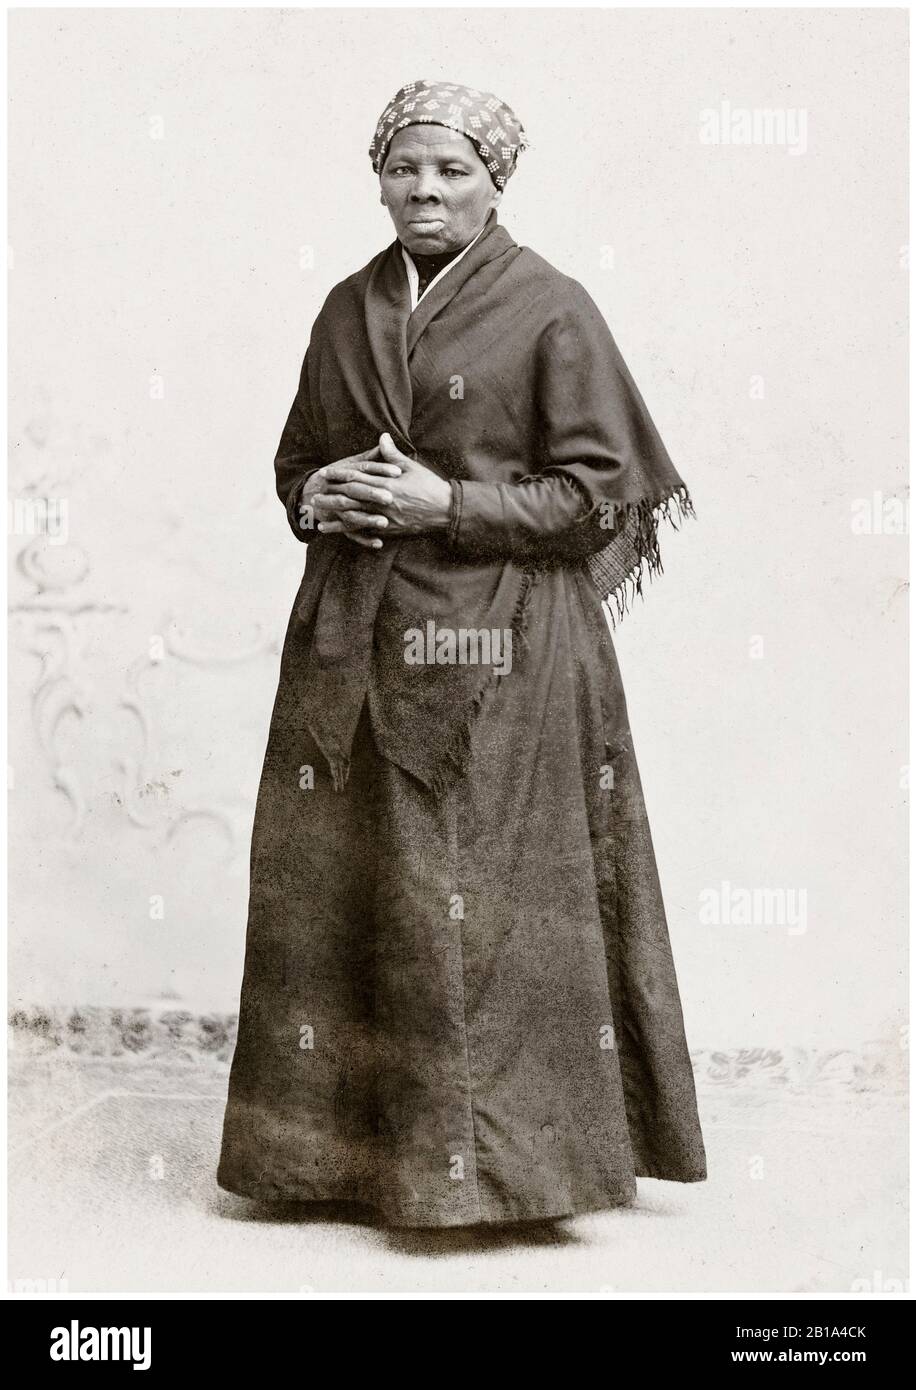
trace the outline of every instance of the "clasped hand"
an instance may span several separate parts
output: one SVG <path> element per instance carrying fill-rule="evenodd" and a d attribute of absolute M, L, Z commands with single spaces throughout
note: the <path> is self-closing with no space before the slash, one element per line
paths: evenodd
<path fill-rule="evenodd" d="M 377 445 L 362 453 L 322 467 L 309 477 L 300 495 L 299 510 L 301 516 L 309 507 L 318 523 L 317 530 L 323 534 L 344 534 L 360 546 L 376 549 L 384 545 L 380 533 L 397 536 L 422 534 L 446 529 L 449 523 L 451 492 L 449 484 L 426 466 L 400 452 L 389 434 L 383 433 Z"/>

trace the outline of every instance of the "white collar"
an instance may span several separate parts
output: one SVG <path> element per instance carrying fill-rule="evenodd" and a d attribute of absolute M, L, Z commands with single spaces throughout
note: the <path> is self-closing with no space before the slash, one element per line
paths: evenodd
<path fill-rule="evenodd" d="M 419 275 L 415 264 L 410 254 L 402 243 L 401 250 L 406 269 L 410 293 L 411 312 L 416 308 L 420 298 L 419 291 Z M 423 293 L 426 294 L 452 269 L 473 246 L 482 234 L 486 227 L 486 222 L 476 237 L 436 274 Z"/>

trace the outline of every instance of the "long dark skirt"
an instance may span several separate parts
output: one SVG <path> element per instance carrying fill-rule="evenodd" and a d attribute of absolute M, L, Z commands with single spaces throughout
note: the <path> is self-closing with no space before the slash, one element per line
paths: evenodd
<path fill-rule="evenodd" d="M 251 861 L 251 893 L 237 1045 L 232 1065 L 217 1182 L 226 1190 L 263 1200 L 349 1199 L 371 1205 L 389 1225 L 442 1226 L 556 1217 L 634 1203 L 637 1175 L 690 1183 L 706 1177 L 705 1156 L 667 926 L 616 658 L 598 601 L 584 575 L 562 571 L 541 586 L 529 636 L 538 681 L 504 677 L 487 697 L 474 726 L 471 770 L 442 801 L 378 754 L 365 708 L 346 790 L 334 792 L 295 695 L 309 634 L 294 613 L 289 626 L 256 811 Z"/>

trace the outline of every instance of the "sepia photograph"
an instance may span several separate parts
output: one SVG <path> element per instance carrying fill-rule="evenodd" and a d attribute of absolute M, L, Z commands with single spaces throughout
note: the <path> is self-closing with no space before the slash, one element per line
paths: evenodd
<path fill-rule="evenodd" d="M 8 11 L 8 1297 L 774 1298 L 908 1296 L 908 11 L 888 8 L 358 6 L 19 8 Z M 102 1344 L 60 1316 L 52 1360 L 107 1359 Z"/>

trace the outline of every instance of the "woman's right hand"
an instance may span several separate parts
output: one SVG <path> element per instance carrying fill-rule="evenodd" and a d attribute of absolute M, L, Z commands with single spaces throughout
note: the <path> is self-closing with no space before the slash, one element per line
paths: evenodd
<path fill-rule="evenodd" d="M 342 533 L 361 546 L 376 549 L 383 545 L 380 538 L 363 534 L 366 528 L 377 528 L 387 526 L 387 519 L 374 513 L 371 507 L 391 502 L 392 494 L 381 484 L 380 479 L 401 476 L 400 466 L 381 459 L 378 445 L 363 452 L 324 466 L 309 476 L 301 490 L 297 509 L 301 518 L 308 516 L 310 527 L 316 524 L 322 534 Z M 352 496 L 324 492 L 324 487 L 331 483 L 350 483 Z"/>

